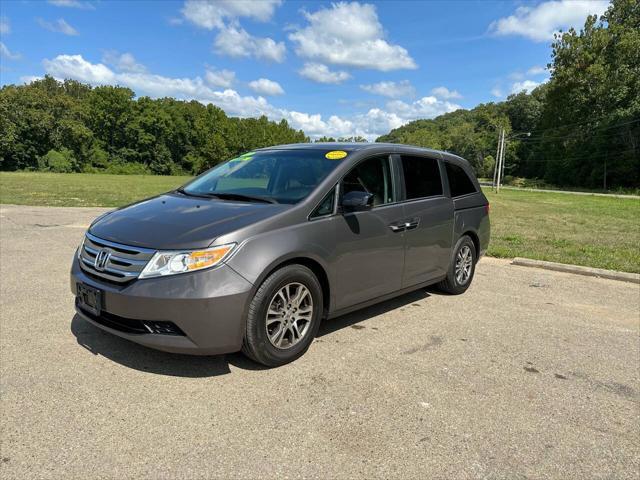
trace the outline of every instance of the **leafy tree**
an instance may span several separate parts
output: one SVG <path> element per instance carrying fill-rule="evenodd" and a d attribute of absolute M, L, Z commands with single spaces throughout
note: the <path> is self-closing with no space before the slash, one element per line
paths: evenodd
<path fill-rule="evenodd" d="M 23 86 L 8 85 L 0 89 L 0 170 L 38 169 L 62 171 L 175 174 L 198 173 L 228 158 L 253 149 L 277 144 L 305 142 L 309 141 L 303 132 L 292 129 L 285 120 L 274 122 L 265 118 L 230 118 L 218 107 L 193 101 L 187 102 L 170 98 L 154 99 L 146 97 L 136 98 L 133 91 L 126 88 L 110 86 L 93 87 L 71 80 L 60 82 L 49 76 Z"/>
<path fill-rule="evenodd" d="M 504 128 L 507 133 L 506 170 L 507 175 L 544 179 L 551 184 L 597 188 L 605 185 L 609 187 L 638 187 L 640 183 L 640 3 L 636 0 L 613 0 L 608 10 L 601 18 L 589 17 L 580 33 L 573 29 L 557 35 L 552 46 L 552 62 L 548 66 L 552 74 L 549 82 L 528 93 L 524 92 L 509 96 L 505 102 L 482 104 L 471 110 L 460 110 L 440 116 L 432 120 L 417 120 L 392 131 L 376 140 L 412 144 L 450 151 L 468 159 L 480 175 L 491 177 L 494 163 L 487 160 L 496 155 L 499 129 Z"/>

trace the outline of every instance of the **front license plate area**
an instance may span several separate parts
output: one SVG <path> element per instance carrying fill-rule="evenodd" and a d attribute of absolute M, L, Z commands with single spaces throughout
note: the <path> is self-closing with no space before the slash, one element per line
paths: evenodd
<path fill-rule="evenodd" d="M 102 304 L 102 292 L 97 289 L 81 283 L 77 283 L 77 296 L 80 307 L 97 316 L 100 315 Z"/>

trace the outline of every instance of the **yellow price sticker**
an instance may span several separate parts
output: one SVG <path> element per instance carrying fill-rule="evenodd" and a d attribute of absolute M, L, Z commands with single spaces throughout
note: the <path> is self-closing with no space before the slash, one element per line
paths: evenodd
<path fill-rule="evenodd" d="M 337 160 L 345 158 L 348 154 L 344 151 L 331 151 L 326 153 L 325 157 L 328 159 L 333 160 Z"/>

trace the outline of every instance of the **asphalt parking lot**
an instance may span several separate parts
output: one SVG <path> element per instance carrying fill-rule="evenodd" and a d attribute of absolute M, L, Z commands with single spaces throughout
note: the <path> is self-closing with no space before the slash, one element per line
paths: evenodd
<path fill-rule="evenodd" d="M 325 323 L 308 353 L 297 362 L 278 369 L 264 370 L 238 354 L 216 357 L 177 356 L 149 350 L 103 332 L 75 317 L 67 276 L 72 256 L 88 222 L 104 210 L 0 206 L 0 314 L 1 432 L 0 477 L 5 478 L 421 478 L 640 478 L 640 285 L 514 266 L 503 260 L 482 259 L 474 283 L 465 296 L 453 297 L 423 290 Z"/>

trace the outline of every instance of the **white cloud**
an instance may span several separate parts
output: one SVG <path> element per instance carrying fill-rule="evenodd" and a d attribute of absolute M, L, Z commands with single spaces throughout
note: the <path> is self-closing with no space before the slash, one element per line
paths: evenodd
<path fill-rule="evenodd" d="M 273 81 L 265 78 L 260 78 L 260 79 L 252 81 L 248 84 L 249 88 L 255 92 L 263 95 L 272 96 L 281 95 L 285 93 L 283 89 L 278 82 Z"/>
<path fill-rule="evenodd" d="M 525 91 L 529 92 L 529 93 L 544 82 L 538 82 L 531 80 L 525 80 L 521 82 L 517 82 L 513 83 L 511 90 L 511 94 L 516 94 Z"/>
<path fill-rule="evenodd" d="M 201 77 L 189 78 L 174 78 L 148 73 L 124 72 L 117 72 L 100 63 L 96 64 L 87 61 L 80 55 L 60 55 L 50 60 L 46 58 L 43 62 L 45 72 L 57 78 L 64 79 L 69 78 L 95 85 L 121 85 L 131 88 L 139 95 L 148 95 L 154 97 L 172 96 L 184 100 L 197 100 L 205 104 L 212 103 L 219 106 L 231 115 L 248 116 L 268 115 L 275 116 L 276 110 L 263 97 L 241 96 L 234 90 L 215 91 Z"/>
<path fill-rule="evenodd" d="M 231 26 L 222 28 L 216 37 L 214 43 L 214 51 L 219 54 L 228 55 L 234 57 L 254 57 L 265 60 L 280 63 L 284 61 L 286 53 L 286 49 L 283 42 L 276 42 L 270 38 L 255 37 L 251 35 L 242 28 L 238 26 Z"/>
<path fill-rule="evenodd" d="M 39 76 L 23 76 L 19 79 L 25 84 L 29 84 L 35 81 L 41 80 L 45 77 Z"/>
<path fill-rule="evenodd" d="M 552 40 L 555 32 L 561 29 L 565 30 L 571 27 L 578 28 L 582 27 L 587 16 L 594 14 L 601 15 L 608 8 L 609 0 L 553 0 L 541 3 L 533 7 L 525 6 L 518 7 L 513 15 L 493 21 L 489 27 L 489 32 L 498 35 L 519 35 L 540 42 Z"/>
<path fill-rule="evenodd" d="M 453 99 L 461 99 L 462 95 L 458 91 L 454 90 L 450 90 L 443 86 L 432 88 L 431 93 L 438 98 L 446 100 Z"/>
<path fill-rule="evenodd" d="M 545 67 L 541 66 L 532 66 L 527 72 L 528 75 L 535 76 L 547 73 L 547 71 Z"/>
<path fill-rule="evenodd" d="M 61 18 L 51 22 L 46 21 L 41 18 L 38 18 L 37 21 L 41 27 L 56 33 L 62 33 L 66 35 L 73 36 L 78 35 L 77 30 L 70 25 L 63 19 Z"/>
<path fill-rule="evenodd" d="M 370 93 L 371 93 L 392 98 L 411 97 L 415 95 L 415 89 L 407 79 L 399 82 L 389 81 L 384 81 L 373 84 L 365 85 L 360 85 L 360 88 Z"/>
<path fill-rule="evenodd" d="M 350 74 L 344 71 L 331 71 L 326 65 L 315 63 L 305 63 L 303 67 L 299 72 L 300 76 L 319 83 L 330 84 L 340 84 L 352 77 Z"/>
<path fill-rule="evenodd" d="M 202 77 L 186 78 L 176 78 L 142 72 L 118 72 L 101 63 L 93 64 L 87 61 L 80 55 L 60 55 L 52 59 L 44 59 L 43 64 L 45 72 L 59 79 L 69 78 L 95 85 L 117 84 L 131 88 L 139 95 L 148 95 L 152 97 L 161 97 L 170 96 L 184 100 L 196 100 L 206 104 L 217 105 L 230 115 L 249 117 L 264 115 L 273 120 L 286 119 L 293 128 L 304 130 L 307 135 L 317 137 L 325 135 L 337 137 L 362 136 L 371 140 L 416 118 L 429 118 L 458 109 L 458 105 L 429 96 L 410 103 L 395 100 L 388 102 L 385 108 L 372 108 L 365 113 L 357 114 L 349 118 L 333 115 L 325 119 L 319 114 L 300 112 L 277 108 L 272 105 L 262 96 L 241 96 L 237 91 L 228 88 L 222 91 L 214 90 Z M 33 79 L 25 77 L 25 81 Z"/>
<path fill-rule="evenodd" d="M 225 21 L 232 21 L 242 17 L 246 17 L 256 21 L 265 22 L 271 19 L 275 10 L 282 2 L 281 0 L 262 0 L 258 1 L 252 0 L 187 0 L 184 5 L 182 13 L 187 20 L 200 27 L 208 29 L 221 28 L 225 28 Z"/>
<path fill-rule="evenodd" d="M 253 57 L 279 63 L 285 61 L 286 49 L 284 42 L 278 42 L 268 37 L 256 37 L 250 34 L 239 25 L 239 18 L 244 17 L 257 21 L 265 22 L 270 20 L 276 8 L 281 4 L 283 0 L 186 0 L 182 9 L 182 13 L 184 18 L 195 25 L 209 30 L 218 29 L 219 31 L 214 41 L 213 48 L 216 53 L 236 57 Z M 171 23 L 179 23 L 178 19 L 173 19 Z"/>
<path fill-rule="evenodd" d="M 48 4 L 49 3 L 55 6 L 62 7 L 74 8 L 83 9 L 94 9 L 94 6 L 90 3 L 77 0 L 48 0 Z"/>
<path fill-rule="evenodd" d="M 405 48 L 388 43 L 384 38 L 383 28 L 378 19 L 375 5 L 340 2 L 332 4 L 330 8 L 323 8 L 313 13 L 304 12 L 309 25 L 304 28 L 297 28 L 289 35 L 289 39 L 296 44 L 296 52 L 299 56 L 327 64 L 387 71 L 399 69 L 414 69 L 418 67 Z"/>
<path fill-rule="evenodd" d="M 130 53 L 123 53 L 121 54 L 116 51 L 111 50 L 104 53 L 102 60 L 105 64 L 110 65 L 119 70 L 129 72 L 135 72 L 139 73 L 147 71 L 143 64 L 137 63 L 137 62 L 134 56 Z"/>
<path fill-rule="evenodd" d="M 211 86 L 214 87 L 228 88 L 232 86 L 235 80 L 235 72 L 224 69 L 222 70 L 207 70 L 205 77 L 206 82 Z"/>
<path fill-rule="evenodd" d="M 500 87 L 493 87 L 490 92 L 493 96 L 497 98 L 501 98 L 505 96 L 504 95 Z"/>
<path fill-rule="evenodd" d="M 8 35 L 11 31 L 10 24 L 8 17 L 4 16 L 0 16 L 0 34 L 4 35 Z"/>
<path fill-rule="evenodd" d="M 46 72 L 54 77 L 64 79 L 68 78 L 96 85 L 115 83 L 116 77 L 113 71 L 103 64 L 93 64 L 87 61 L 80 55 L 59 55 L 52 60 L 47 59 L 43 60 L 43 66 Z"/>
<path fill-rule="evenodd" d="M 2 42 L 0 42 L 0 58 L 4 58 L 8 60 L 17 60 L 21 58 L 21 54 L 17 53 L 12 53 L 6 45 Z"/>
<path fill-rule="evenodd" d="M 439 115 L 457 110 L 462 106 L 444 100 L 440 100 L 433 96 L 425 96 L 409 104 L 402 101 L 396 100 L 388 102 L 386 106 L 387 111 L 396 115 L 404 121 L 409 121 L 422 118 L 433 118 Z"/>
<path fill-rule="evenodd" d="M 440 101 L 434 97 L 424 97 L 414 102 L 407 103 L 397 100 L 388 102 L 384 108 L 371 108 L 365 113 L 355 115 L 351 118 L 342 118 L 334 115 L 325 120 L 318 114 L 311 114 L 296 112 L 285 112 L 284 116 L 294 128 L 301 129 L 308 135 L 312 137 L 328 136 L 337 137 L 363 136 L 371 141 L 380 136 L 413 120 L 421 118 L 433 118 L 439 115 L 462 108 L 454 103 Z"/>

